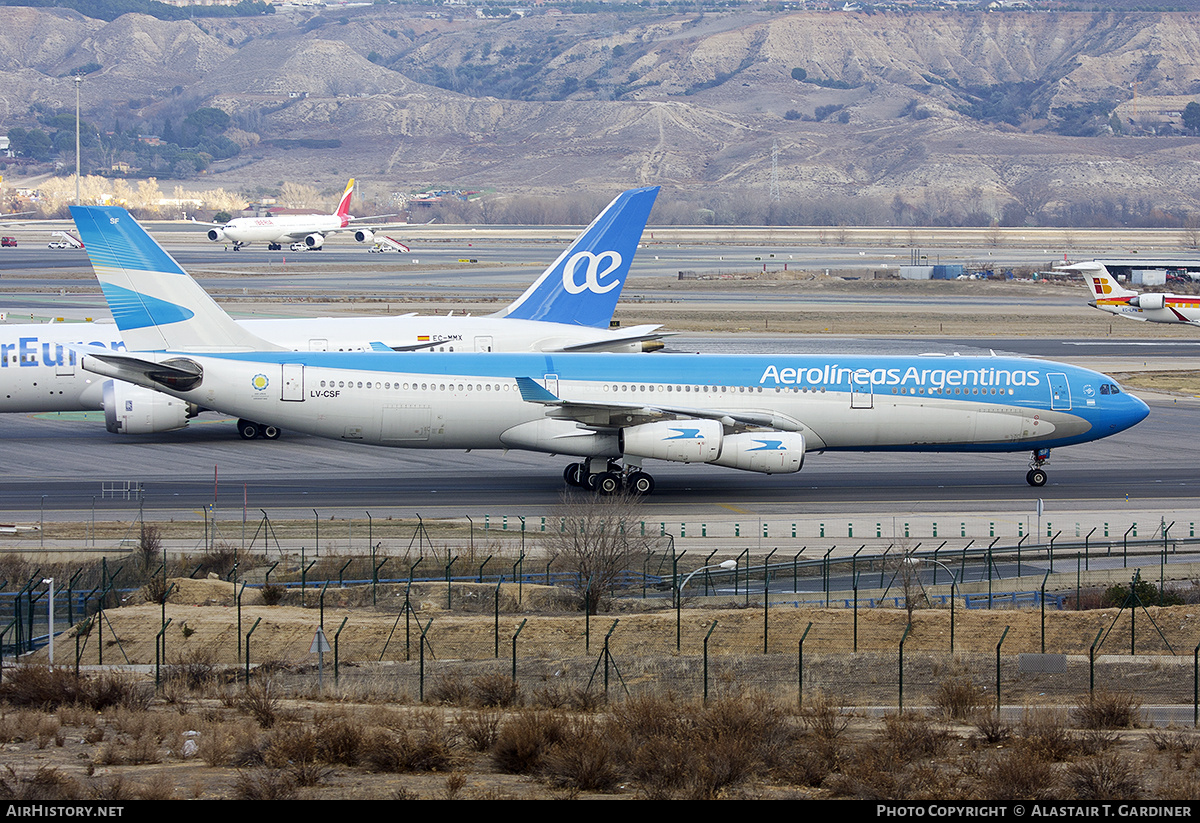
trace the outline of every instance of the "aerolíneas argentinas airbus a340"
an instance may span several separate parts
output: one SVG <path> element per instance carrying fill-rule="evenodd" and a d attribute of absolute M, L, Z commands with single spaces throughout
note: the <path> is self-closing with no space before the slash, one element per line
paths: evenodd
<path fill-rule="evenodd" d="M 646 325 L 614 330 L 608 327 L 658 190 L 644 187 L 620 193 L 519 298 L 500 312 L 485 316 L 441 316 L 358 317 L 242 320 L 238 323 L 253 334 L 285 349 L 320 351 L 366 351 L 370 350 L 503 352 L 514 351 L 640 351 L 661 347 L 659 325 Z M 126 348 L 113 324 L 0 324 L 0 412 L 35 412 L 104 409 L 109 432 L 141 434 L 181 429 L 202 408 L 149 389 L 97 377 L 78 368 L 72 343 L 87 343 L 116 351 Z M 263 418 L 240 419 L 237 431 L 245 438 L 260 436 L 273 439 L 279 435 L 279 424 L 254 422 Z M 116 290 L 109 297 L 116 313 L 138 312 L 141 299 Z M 111 213 L 141 233 L 140 247 L 165 255 L 123 209 Z"/>
<path fill-rule="evenodd" d="M 1129 319 L 1157 323 L 1200 325 L 1200 296 L 1155 292 L 1138 292 L 1122 287 L 1104 265 L 1096 262 L 1082 262 L 1066 266 L 1058 267 L 1056 271 L 1073 271 L 1082 275 L 1092 291 L 1093 297 L 1089 305 L 1112 314 Z"/>
<path fill-rule="evenodd" d="M 165 391 L 187 402 L 329 438 L 396 447 L 452 449 L 519 449 L 578 457 L 563 473 L 567 482 L 612 493 L 624 488 L 648 494 L 655 482 L 643 466 L 647 459 L 710 464 L 770 474 L 798 472 L 807 452 L 817 450 L 1034 451 L 1027 482 L 1042 486 L 1049 449 L 1103 438 L 1134 425 L 1148 414 L 1146 405 L 1103 374 L 1067 365 L 1023 358 L 989 357 L 663 355 L 644 357 L 604 354 L 441 354 L 298 352 L 276 351 L 231 320 L 170 257 L 117 210 L 94 207 L 71 208 L 108 299 L 121 294 L 130 308 L 112 307 L 130 352 L 86 352 L 81 365 L 95 373 Z"/>
<path fill-rule="evenodd" d="M 349 230 L 351 223 L 378 219 L 389 216 L 355 217 L 349 214 L 350 203 L 356 179 L 351 178 L 333 214 L 327 215 L 286 215 L 236 218 L 224 224 L 208 224 L 215 226 L 206 233 L 211 241 L 232 243 L 235 250 L 251 243 L 266 243 L 269 250 L 280 250 L 284 243 L 294 244 L 301 250 L 320 250 L 328 234 Z M 355 231 L 355 240 L 365 243 L 372 243 L 375 231 L 400 224 L 366 226 Z"/>

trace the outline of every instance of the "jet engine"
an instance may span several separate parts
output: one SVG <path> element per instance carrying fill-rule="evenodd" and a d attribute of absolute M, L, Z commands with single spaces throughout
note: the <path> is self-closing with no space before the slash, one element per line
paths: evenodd
<path fill-rule="evenodd" d="M 226 239 L 224 232 L 218 228 L 213 228 L 207 231 L 207 238 L 211 241 L 220 242 Z"/>
<path fill-rule="evenodd" d="M 367 229 L 357 229 L 354 234 L 354 239 L 361 243 L 369 243 L 373 241 L 374 237 L 374 233 Z"/>
<path fill-rule="evenodd" d="M 802 434 L 791 432 L 768 431 L 764 432 L 746 432 L 725 436 L 722 442 L 720 456 L 711 462 L 716 465 L 768 474 L 797 472 L 802 468 L 805 454 L 805 441 Z"/>
<path fill-rule="evenodd" d="M 314 250 L 319 249 L 323 246 L 324 236 L 318 233 L 314 233 L 305 237 L 304 242 L 306 246 L 309 250 Z"/>
<path fill-rule="evenodd" d="M 1166 295 L 1163 293 L 1144 293 L 1131 298 L 1129 304 L 1146 311 L 1152 311 L 1164 309 Z"/>
<path fill-rule="evenodd" d="M 108 381 L 103 384 L 102 399 L 107 432 L 123 434 L 144 434 L 171 431 L 185 427 L 189 419 L 197 414 L 199 410 L 195 405 L 158 392 L 119 381 Z"/>
<path fill-rule="evenodd" d="M 619 442 L 622 453 L 629 456 L 689 463 L 694 462 L 710 462 L 717 459 L 721 451 L 723 428 L 720 422 L 713 420 L 688 419 L 673 421 L 660 421 L 624 428 L 619 433 Z"/>

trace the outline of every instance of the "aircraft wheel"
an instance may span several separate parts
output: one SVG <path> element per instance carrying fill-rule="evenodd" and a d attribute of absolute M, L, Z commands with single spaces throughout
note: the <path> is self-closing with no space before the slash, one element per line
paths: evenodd
<path fill-rule="evenodd" d="M 583 484 L 580 479 L 584 466 L 579 463 L 571 463 L 565 469 L 563 475 L 565 481 L 569 486 L 576 487 L 581 487 Z"/>
<path fill-rule="evenodd" d="M 1032 486 L 1037 487 L 1044 486 L 1047 481 L 1047 474 L 1044 470 L 1035 468 L 1030 470 L 1026 476 L 1027 483 Z"/>
<path fill-rule="evenodd" d="M 627 487 L 639 496 L 643 495 L 647 495 L 653 492 L 655 484 L 651 475 L 646 472 L 638 471 L 631 474 L 627 479 Z"/>
<path fill-rule="evenodd" d="M 265 439 L 272 440 L 278 439 L 281 433 L 280 428 L 270 425 L 258 425 L 259 435 Z"/>
<path fill-rule="evenodd" d="M 619 493 L 622 487 L 622 481 L 620 475 L 612 472 L 605 472 L 596 476 L 595 490 L 601 495 L 608 496 Z"/>
<path fill-rule="evenodd" d="M 238 432 L 240 437 L 245 440 L 249 440 L 258 437 L 259 433 L 259 428 L 256 423 L 242 419 L 239 419 L 237 423 Z"/>
<path fill-rule="evenodd" d="M 599 474 L 588 473 L 585 466 L 580 475 L 582 479 L 581 486 L 590 491 L 596 491 L 598 481 L 601 475 Z"/>

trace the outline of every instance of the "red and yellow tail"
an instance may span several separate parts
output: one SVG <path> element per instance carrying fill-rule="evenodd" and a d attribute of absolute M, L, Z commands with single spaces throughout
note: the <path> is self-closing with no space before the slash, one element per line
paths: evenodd
<path fill-rule="evenodd" d="M 355 184 L 355 179 L 351 178 L 341 198 L 335 214 L 345 221 L 349 214 L 350 203 Z"/>

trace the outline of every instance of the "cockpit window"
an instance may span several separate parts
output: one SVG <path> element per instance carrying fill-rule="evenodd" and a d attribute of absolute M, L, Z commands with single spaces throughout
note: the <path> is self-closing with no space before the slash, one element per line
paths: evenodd
<path fill-rule="evenodd" d="M 1110 384 L 1106 383 L 1101 385 L 1100 390 L 1100 395 L 1116 395 L 1121 393 L 1120 388 L 1115 384 Z"/>

